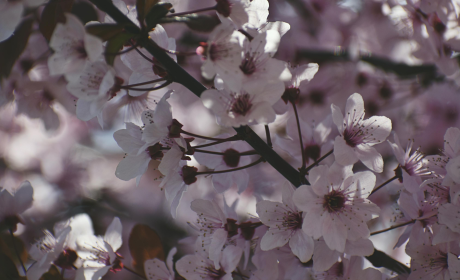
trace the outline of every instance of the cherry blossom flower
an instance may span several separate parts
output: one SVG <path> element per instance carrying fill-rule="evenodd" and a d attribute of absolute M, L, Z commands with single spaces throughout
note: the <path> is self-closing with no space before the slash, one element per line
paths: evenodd
<path fill-rule="evenodd" d="M 56 237 L 47 230 L 44 231 L 45 235 L 40 241 L 35 244 L 30 253 L 32 258 L 38 261 L 27 270 L 27 275 L 28 279 L 34 280 L 38 280 L 49 268 L 54 261 L 57 261 L 60 256 L 64 251 L 65 242 L 67 237 L 71 230 L 69 226 L 61 230 L 55 231 Z M 77 260 L 77 255 L 75 253 L 73 261 Z"/>
<path fill-rule="evenodd" d="M 218 123 L 223 126 L 230 127 L 230 126 L 237 127 L 244 125 L 256 123 L 261 124 L 267 124 L 273 122 L 276 117 L 275 111 L 272 107 L 280 98 L 283 92 L 284 87 L 283 83 L 272 83 L 274 84 L 265 83 L 252 91 L 241 90 L 236 92 L 230 90 L 227 86 L 227 81 L 222 85 L 216 84 L 219 89 L 210 89 L 203 92 L 201 98 L 204 106 L 211 110 L 216 116 Z"/>
<path fill-rule="evenodd" d="M 413 237 L 406 246 L 406 252 L 411 258 L 411 273 L 408 278 L 408 280 L 413 280 L 417 279 L 426 280 L 431 280 L 454 279 L 459 278 L 460 268 L 460 261 L 457 256 L 460 255 L 460 249 L 457 241 L 435 245 L 431 245 L 432 234 L 428 232 L 421 235 L 417 238 Z"/>
<path fill-rule="evenodd" d="M 83 25 L 77 17 L 71 14 L 66 14 L 66 24 L 58 23 L 51 38 L 50 43 L 51 48 L 56 52 L 48 58 L 48 64 L 50 75 L 73 74 L 77 73 L 83 70 L 83 69 L 88 58 L 92 63 L 99 59 L 103 52 L 103 48 L 102 41 L 98 38 L 90 34 L 87 34 Z"/>
<path fill-rule="evenodd" d="M 237 29 L 247 23 L 249 19 L 248 11 L 247 10 L 251 3 L 247 0 L 216 0 L 217 3 L 216 8 L 217 13 L 222 22 L 228 20 L 234 24 Z M 268 4 L 267 9 L 268 11 Z"/>
<path fill-rule="evenodd" d="M 14 194 L 11 194 L 8 190 L 4 189 L 0 189 L 0 226 L 5 226 L 13 231 L 16 231 L 17 223 L 23 223 L 19 215 L 32 206 L 33 198 L 33 189 L 29 181 L 24 181 Z"/>
<path fill-rule="evenodd" d="M 405 152 L 402 148 L 397 135 L 395 132 L 394 137 L 395 143 L 388 142 L 393 150 L 394 154 L 399 163 L 399 167 L 401 168 L 402 176 L 400 179 L 403 182 L 404 186 L 409 192 L 414 193 L 418 191 L 421 183 L 422 183 L 420 176 L 427 175 L 431 174 L 426 167 L 424 163 L 424 154 L 421 153 L 419 147 L 411 156 L 410 153 L 413 145 L 413 141 L 409 141 Z"/>
<path fill-rule="evenodd" d="M 120 91 L 120 87 L 123 82 L 121 78 L 116 77 L 114 69 L 101 60 L 99 60 L 94 62 L 88 61 L 80 73 L 69 78 L 69 83 L 67 84 L 67 88 L 70 93 L 78 98 L 76 112 L 78 118 L 84 121 L 88 121 L 97 116 L 100 125 L 103 127 L 103 116 L 102 111 L 107 102 L 115 96 Z"/>
<path fill-rule="evenodd" d="M 166 264 L 162 261 L 157 258 L 148 260 L 146 260 L 144 264 L 145 274 L 148 280 L 175 280 L 175 275 L 173 267 L 173 256 L 176 254 L 177 250 L 175 247 L 170 250 L 166 259 Z"/>
<path fill-rule="evenodd" d="M 242 43 L 245 38 L 244 35 L 239 32 L 230 24 L 219 24 L 211 33 L 207 42 L 202 44 L 197 50 L 198 54 L 203 56 L 204 62 L 201 69 L 204 77 L 211 80 L 216 74 L 221 74 L 230 71 L 234 74 L 227 77 L 225 83 L 232 84 L 241 85 L 242 79 L 243 78 L 239 66 L 243 57 L 242 48 Z"/>
<path fill-rule="evenodd" d="M 333 104 L 331 105 L 333 120 L 339 130 L 340 136 L 335 137 L 334 148 L 334 155 L 337 162 L 343 165 L 348 165 L 353 164 L 359 160 L 372 171 L 380 173 L 383 171 L 383 161 L 382 157 L 373 146 L 384 141 L 391 132 L 391 120 L 386 117 L 380 116 L 374 116 L 368 119 L 364 120 L 364 104 L 361 94 L 355 93 L 348 98 L 345 110 L 345 117 L 341 112 L 340 108 Z"/>
<path fill-rule="evenodd" d="M 232 273 L 236 268 L 240 260 L 242 253 L 242 249 L 231 245 L 225 248 L 221 253 L 219 263 L 220 268 L 216 268 L 213 262 L 199 254 L 191 255 L 187 255 L 181 258 L 176 264 L 176 269 L 181 276 L 189 280 L 233 280 Z"/>
<path fill-rule="evenodd" d="M 242 77 L 242 85 L 236 84 L 228 83 L 229 88 L 234 91 L 239 91 L 240 85 L 243 90 L 250 91 L 255 91 L 261 84 L 268 83 L 275 84 L 279 83 L 284 85 L 284 82 L 290 80 L 292 76 L 285 62 L 272 58 L 272 56 L 276 53 L 281 37 L 277 31 L 273 30 L 268 30 L 259 34 L 250 41 L 246 37 L 243 43 L 243 57 L 239 66 L 239 68 L 243 74 Z M 228 76 L 233 75 L 233 71 L 229 71 L 222 73 L 218 73 L 219 75 L 225 82 L 234 80 Z M 277 88 L 280 86 L 271 85 Z"/>
<path fill-rule="evenodd" d="M 293 200 L 298 209 L 306 212 L 302 229 L 310 236 L 317 240 L 322 236 L 330 249 L 342 252 L 345 250 L 346 240 L 354 241 L 360 238 L 368 238 L 370 233 L 366 223 L 371 219 L 373 215 L 379 213 L 379 208 L 367 199 L 367 197 L 375 185 L 375 175 L 369 171 L 357 173 L 353 175 L 351 171 L 351 166 L 342 167 L 336 163 L 329 168 L 325 166 L 319 166 L 311 170 L 308 179 L 312 186 L 302 185 L 294 193 Z"/>
<path fill-rule="evenodd" d="M 369 279 L 367 278 L 361 278 L 361 274 L 363 270 L 363 264 L 364 262 L 362 257 L 354 256 L 350 258 L 345 258 L 340 261 L 336 263 L 328 270 L 324 272 L 316 272 L 314 275 L 314 279 L 329 280 L 334 280 L 357 279 Z"/>
<path fill-rule="evenodd" d="M 121 234 L 122 230 L 122 226 L 119 218 L 115 217 L 107 229 L 104 237 L 91 235 L 89 236 L 82 236 L 76 239 L 79 249 L 78 254 L 83 261 L 82 267 L 77 270 L 76 276 L 75 280 L 89 280 L 98 279 L 106 274 L 109 270 L 113 272 L 119 271 L 123 268 L 123 264 L 120 260 L 120 256 L 116 251 L 122 246 L 122 238 Z"/>
<path fill-rule="evenodd" d="M 402 191 L 399 198 L 398 203 L 402 211 L 404 216 L 398 220 L 398 224 L 408 222 L 415 219 L 415 223 L 408 225 L 406 229 L 399 239 L 395 247 L 399 247 L 407 241 L 407 239 L 415 234 L 419 234 L 425 231 L 431 231 L 431 226 L 438 221 L 438 204 L 435 199 L 431 198 L 429 200 L 425 200 L 423 193 L 419 191 L 419 192 L 413 194 L 406 191 Z"/>
<path fill-rule="evenodd" d="M 345 252 L 346 256 L 370 256 L 374 251 L 374 247 L 372 242 L 368 239 L 358 239 L 354 241 L 347 240 L 346 242 L 345 249 L 344 253 L 333 250 L 328 247 L 323 238 L 315 241 L 315 248 L 313 254 L 313 267 L 314 271 L 327 271 L 342 258 L 342 260 Z"/>
<path fill-rule="evenodd" d="M 456 171 L 458 167 L 458 157 L 460 153 L 460 129 L 454 127 L 450 127 L 446 132 L 444 136 L 444 148 L 441 152 L 441 155 L 428 156 L 426 157 L 427 161 L 426 165 L 428 169 L 434 173 L 433 176 L 439 176 L 443 178 L 442 184 L 446 186 L 450 186 L 454 184 L 458 179 L 458 175 Z"/>
<path fill-rule="evenodd" d="M 31 257 L 37 261 L 27 272 L 28 278 L 38 280 L 44 273 L 48 271 L 49 267 L 53 264 L 64 269 L 68 269 L 72 270 L 76 267 L 78 257 L 76 239 L 84 237 L 94 235 L 91 220 L 87 214 L 80 214 L 64 222 L 57 223 L 54 227 L 55 238 L 49 231 L 45 230 L 45 236 L 35 243 L 29 253 Z"/>
<path fill-rule="evenodd" d="M 303 219 L 305 214 L 296 207 L 293 201 L 293 195 L 295 191 L 294 187 L 287 181 L 282 188 L 282 203 L 267 201 L 259 201 L 257 204 L 257 212 L 261 221 L 266 225 L 270 227 L 262 238 L 260 245 L 262 250 L 266 251 L 275 248 L 284 246 L 287 242 L 295 255 L 299 258 L 301 262 L 306 262 L 311 259 L 313 252 L 314 244 L 313 239 L 302 230 Z"/>

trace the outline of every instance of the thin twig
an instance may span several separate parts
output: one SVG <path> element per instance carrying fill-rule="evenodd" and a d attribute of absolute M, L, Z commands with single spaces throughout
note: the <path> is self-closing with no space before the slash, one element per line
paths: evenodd
<path fill-rule="evenodd" d="M 218 5 L 210 7 L 199 9 L 198 9 L 190 11 L 178 13 L 172 14 L 167 15 L 166 17 L 174 17 L 186 15 L 191 14 L 202 12 L 214 10 L 218 7 L 216 6 Z"/>
<path fill-rule="evenodd" d="M 189 132 L 182 130 L 181 129 L 181 133 L 184 134 L 197 138 L 205 139 L 207 140 L 218 141 L 222 140 L 222 139 L 210 137 L 200 135 Z"/>
<path fill-rule="evenodd" d="M 194 148 L 202 148 L 211 146 L 226 142 L 231 141 L 235 141 L 242 140 L 238 135 L 234 135 L 234 136 L 227 138 L 223 139 L 219 139 L 214 142 L 209 143 L 195 146 L 192 147 Z"/>
<path fill-rule="evenodd" d="M 373 190 L 369 195 L 369 196 L 373 194 L 386 185 L 396 179 L 398 179 L 398 177 L 396 174 L 395 176 L 389 179 Z"/>
<path fill-rule="evenodd" d="M 222 152 L 218 152 L 205 150 L 197 149 L 195 147 L 194 151 L 197 152 L 212 154 L 219 155 L 224 155 L 227 153 Z M 257 154 L 257 152 L 253 150 L 249 151 L 248 151 L 241 153 L 239 153 L 240 156 L 255 155 Z"/>
<path fill-rule="evenodd" d="M 393 229 L 401 227 L 414 223 L 416 220 L 417 219 L 413 219 L 409 221 L 398 225 L 392 226 L 388 228 L 381 230 L 373 232 L 370 234 L 371 236 L 375 235 L 392 230 Z"/>
<path fill-rule="evenodd" d="M 152 91 L 160 89 L 165 87 L 169 85 L 174 81 L 170 80 L 168 81 L 167 81 L 161 85 L 157 87 L 149 88 L 129 88 L 126 90 L 139 91 Z"/>
<path fill-rule="evenodd" d="M 131 87 L 139 86 L 153 83 L 164 81 L 168 79 L 167 77 L 163 77 L 158 79 L 145 82 L 134 84 L 127 85 L 119 87 L 122 89 L 131 89 Z"/>
<path fill-rule="evenodd" d="M 215 171 L 197 172 L 196 175 L 214 174 L 226 173 L 240 170 L 248 168 L 254 166 L 263 161 L 264 161 L 262 157 L 256 161 L 250 164 L 236 168 L 225 170 Z"/>
<path fill-rule="evenodd" d="M 323 156 L 317 160 L 312 164 L 305 169 L 306 171 L 307 172 L 311 170 L 311 169 L 317 165 L 323 160 L 333 153 L 334 150 L 333 149 L 331 150 Z"/>

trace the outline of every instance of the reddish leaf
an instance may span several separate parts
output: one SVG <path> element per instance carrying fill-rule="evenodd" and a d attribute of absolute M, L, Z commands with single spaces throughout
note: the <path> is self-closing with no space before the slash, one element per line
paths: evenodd
<path fill-rule="evenodd" d="M 45 273 L 41 276 L 39 280 L 61 280 L 64 278 L 62 278 L 60 273 L 58 269 L 55 265 L 51 265 L 50 269 Z"/>
<path fill-rule="evenodd" d="M 131 255 L 133 259 L 133 267 L 140 273 L 144 274 L 144 262 L 147 260 L 157 258 L 164 261 L 165 257 L 163 247 L 160 239 L 157 233 L 152 229 L 146 225 L 138 224 L 133 227 L 129 239 L 129 246 Z"/>
<path fill-rule="evenodd" d="M 0 280 L 17 280 L 21 279 L 14 263 L 8 256 L 1 252 L 0 253 Z"/>
<path fill-rule="evenodd" d="M 39 28 L 44 37 L 49 41 L 53 33 L 57 23 L 66 23 L 65 13 L 70 13 L 72 9 L 73 0 L 50 0 L 44 9 L 41 15 L 40 23 L 39 24 Z"/>
<path fill-rule="evenodd" d="M 16 29 L 12 36 L 11 36 L 6 40 L 0 43 L 0 78 L 4 77 L 8 77 L 10 73 L 12 68 L 17 60 L 24 50 L 27 44 L 31 31 L 34 20 L 31 18 L 29 18 L 24 20 Z"/>

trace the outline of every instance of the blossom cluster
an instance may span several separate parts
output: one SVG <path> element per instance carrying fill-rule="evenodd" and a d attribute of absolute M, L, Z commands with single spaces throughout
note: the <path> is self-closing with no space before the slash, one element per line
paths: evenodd
<path fill-rule="evenodd" d="M 456 0 L 367 1 L 303 0 L 276 1 L 260 0 L 211 0 L 198 4 L 191 1 L 83 1 L 67 4 L 62 1 L 0 0 L 0 246 L 0 256 L 6 261 L 0 267 L 12 275 L 32 280 L 47 279 L 97 280 L 102 279 L 223 279 L 278 280 L 295 279 L 460 279 L 460 106 L 459 19 L 460 3 Z M 378 237 L 391 232 L 393 236 L 383 243 Z"/>

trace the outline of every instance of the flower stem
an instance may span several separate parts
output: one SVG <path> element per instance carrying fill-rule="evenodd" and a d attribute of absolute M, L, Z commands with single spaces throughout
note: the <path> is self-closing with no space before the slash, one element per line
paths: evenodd
<path fill-rule="evenodd" d="M 384 186 L 396 179 L 398 179 L 398 177 L 396 174 L 395 176 L 389 179 L 373 190 L 369 195 L 370 196 L 376 192 Z"/>
<path fill-rule="evenodd" d="M 222 139 L 210 137 L 208 137 L 196 134 L 182 130 L 181 129 L 181 133 L 184 134 L 197 138 L 199 138 L 209 140 L 217 141 L 222 140 Z"/>
<path fill-rule="evenodd" d="M 122 89 L 131 89 L 131 87 L 144 85 L 158 82 L 168 80 L 166 79 L 168 78 L 165 77 L 161 78 L 145 82 L 134 84 L 127 85 L 119 87 Z"/>
<path fill-rule="evenodd" d="M 161 85 L 157 87 L 147 88 L 128 88 L 128 90 L 137 91 L 152 91 L 160 89 L 165 87 L 169 85 L 174 81 L 171 80 L 169 80 L 167 81 Z"/>
<path fill-rule="evenodd" d="M 171 14 L 166 16 L 167 17 L 173 17 L 186 15 L 191 14 L 202 12 L 214 10 L 217 8 L 217 4 L 216 6 L 209 7 L 195 10 L 184 12 Z"/>
<path fill-rule="evenodd" d="M 196 175 L 212 174 L 216 174 L 225 173 L 236 171 L 248 168 L 254 166 L 263 161 L 264 161 L 262 157 L 256 161 L 250 164 L 236 168 L 225 170 L 215 171 L 197 172 Z"/>
<path fill-rule="evenodd" d="M 22 260 L 17 247 L 16 244 L 14 235 L 12 229 L 10 228 L 9 230 L 11 238 L 12 238 L 12 244 L 14 249 L 19 262 L 20 262 L 22 268 L 24 272 L 24 275 L 28 274 L 27 273 L 27 271 Z"/>
<path fill-rule="evenodd" d="M 202 148 L 211 146 L 226 142 L 231 141 L 243 140 L 237 135 L 234 135 L 234 136 L 227 138 L 223 139 L 219 139 L 214 142 L 209 143 L 201 145 L 193 146 L 193 148 Z"/>
<path fill-rule="evenodd" d="M 194 149 L 195 152 L 207 153 L 210 154 L 221 155 L 225 155 L 225 153 L 223 152 L 217 152 L 204 150 L 198 149 Z M 258 153 L 254 150 L 250 150 L 252 151 L 248 151 L 241 153 L 239 153 L 240 156 L 253 155 L 257 154 Z"/>
<path fill-rule="evenodd" d="M 301 152 L 302 160 L 302 165 L 300 169 L 298 170 L 305 170 L 306 166 L 306 163 L 304 149 L 302 137 L 300 125 L 300 123 L 297 110 L 295 103 L 291 103 L 293 107 L 296 119 L 297 126 L 299 138 Z"/>
<path fill-rule="evenodd" d="M 272 144 L 270 132 L 269 127 L 268 125 L 265 125 L 265 130 L 266 134 L 267 144 L 268 145 L 272 148 Z"/>
<path fill-rule="evenodd" d="M 310 171 L 311 169 L 317 165 L 323 160 L 333 153 L 333 149 L 331 150 L 323 156 L 317 160 L 312 164 L 306 168 L 306 172 Z"/>
<path fill-rule="evenodd" d="M 409 221 L 398 225 L 392 226 L 388 228 L 381 230 L 370 233 L 371 236 L 375 235 L 392 230 L 393 229 L 408 225 L 413 223 L 417 220 L 415 219 L 413 219 Z"/>
<path fill-rule="evenodd" d="M 197 53 L 195 52 L 186 52 L 170 50 L 163 48 L 159 47 L 163 50 L 168 53 L 173 54 L 179 56 L 190 56 L 197 55 Z"/>
<path fill-rule="evenodd" d="M 136 47 L 134 49 L 145 59 L 153 64 L 156 63 L 151 59 L 149 58 L 144 54 Z"/>
<path fill-rule="evenodd" d="M 126 266 L 123 266 L 123 268 L 132 273 L 143 279 L 148 279 L 143 275 Z"/>

